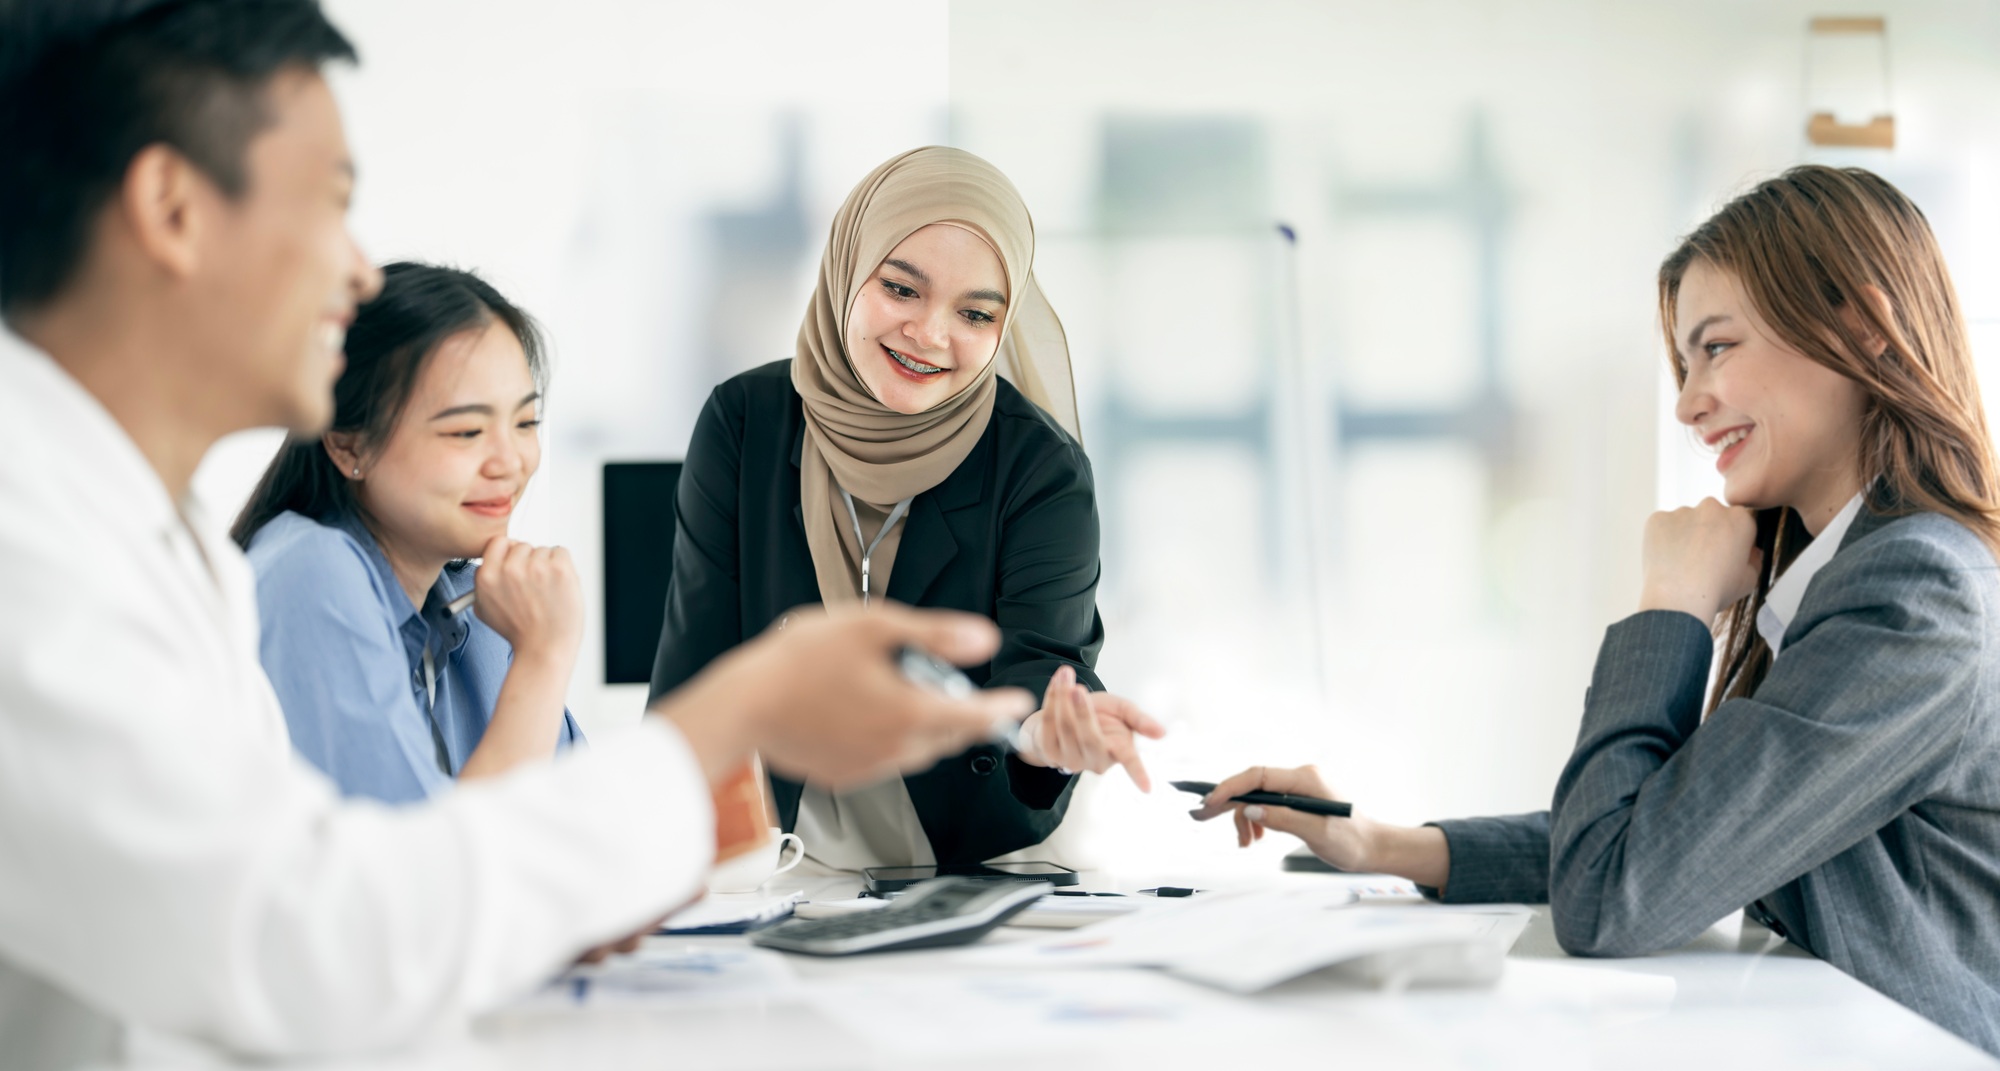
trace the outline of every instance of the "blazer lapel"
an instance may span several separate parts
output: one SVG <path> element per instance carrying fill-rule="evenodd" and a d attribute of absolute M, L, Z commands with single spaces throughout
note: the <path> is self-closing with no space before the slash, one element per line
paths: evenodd
<path fill-rule="evenodd" d="M 1837 551 L 1854 543 L 1897 518 L 1879 513 L 1869 507 L 1870 503 L 1864 503 L 1864 507 L 1850 524 Z"/>
<path fill-rule="evenodd" d="M 908 605 L 921 605 L 929 590 L 958 554 L 959 546 L 946 515 L 969 508 L 985 500 L 994 432 L 991 426 L 964 461 L 941 484 L 915 498 L 905 524 L 887 592 L 890 598 Z"/>
<path fill-rule="evenodd" d="M 904 529 L 892 570 L 887 596 L 906 605 L 920 605 L 921 598 L 957 555 L 958 546 L 935 495 L 924 494 L 916 497 L 903 523 Z M 802 535 L 805 529 L 802 504 L 795 502 L 791 511 Z"/>
<path fill-rule="evenodd" d="M 904 534 L 900 541 L 886 596 L 907 605 L 922 605 L 921 600 L 957 555 L 959 547 L 944 514 L 977 505 L 986 498 L 994 431 L 991 426 L 964 461 L 938 487 L 916 496 L 904 521 Z M 802 414 L 794 431 L 793 466 L 801 464 L 804 433 Z M 802 503 L 794 503 L 793 514 L 801 532 L 804 528 Z"/>
<path fill-rule="evenodd" d="M 887 592 L 888 597 L 907 605 L 920 605 L 925 594 L 958 553 L 958 544 L 947 523 L 934 494 L 917 495 L 904 523 L 905 527 L 895 559 Z"/>

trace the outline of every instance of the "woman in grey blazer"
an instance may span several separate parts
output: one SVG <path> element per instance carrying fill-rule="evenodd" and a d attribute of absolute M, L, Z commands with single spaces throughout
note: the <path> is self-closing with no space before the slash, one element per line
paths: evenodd
<path fill-rule="evenodd" d="M 1331 796 L 1313 770 L 1251 770 L 1217 787 L 1196 816 L 1234 812 L 1242 844 L 1271 828 L 1297 835 L 1335 867 L 1405 874 L 1445 901 L 1548 901 L 1561 945 L 1579 955 L 1629 956 L 1678 946 L 1740 907 L 1788 939 L 1992 1052 L 2000 1049 L 2000 576 L 2000 488 L 1962 316 L 1939 249 L 1919 209 L 1868 171 L 1808 166 L 1792 169 L 1737 198 L 1686 238 L 1659 270 L 1661 314 L 1680 394 L 1675 414 L 1717 453 L 1729 506 L 1713 501 L 1652 516 L 1644 532 L 1644 588 L 1638 612 L 1608 629 L 1595 668 L 1578 738 L 1547 813 L 1438 822 L 1418 829 L 1226 803 L 1252 787 Z M 1714 690 L 1703 696 L 1713 654 L 1711 624 L 1722 649 Z"/>

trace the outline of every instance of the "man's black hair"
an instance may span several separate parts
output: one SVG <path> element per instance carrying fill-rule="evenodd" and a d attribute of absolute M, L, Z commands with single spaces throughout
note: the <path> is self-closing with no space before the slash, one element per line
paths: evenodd
<path fill-rule="evenodd" d="M 233 198 L 247 189 L 246 154 L 249 141 L 271 121 L 264 92 L 273 76 L 290 69 L 317 69 L 328 61 L 357 59 L 353 46 L 325 17 L 315 0 L 167 0 L 80 32 L 50 34 L 29 58 L 16 57 L 0 75 L 0 313 L 12 314 L 46 304 L 57 296 L 79 269 L 100 212 L 119 188 L 134 157 L 150 145 L 164 144 L 182 155 Z"/>

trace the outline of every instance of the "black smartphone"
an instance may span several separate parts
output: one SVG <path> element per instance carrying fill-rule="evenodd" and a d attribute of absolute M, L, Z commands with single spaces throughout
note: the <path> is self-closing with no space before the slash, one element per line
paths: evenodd
<path fill-rule="evenodd" d="M 1026 861 L 985 864 L 962 864 L 942 866 L 910 866 L 865 868 L 863 872 L 869 892 L 879 895 L 900 890 L 923 881 L 939 877 L 965 877 L 999 881 L 1044 881 L 1056 886 L 1072 886 L 1080 883 L 1080 877 L 1076 871 L 1051 862 Z"/>

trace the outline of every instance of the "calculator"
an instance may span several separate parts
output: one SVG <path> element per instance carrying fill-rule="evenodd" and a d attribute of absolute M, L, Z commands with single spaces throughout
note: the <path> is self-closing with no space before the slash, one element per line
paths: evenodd
<path fill-rule="evenodd" d="M 973 942 L 1053 890 L 1051 883 L 1036 881 L 998 881 L 946 876 L 917 884 L 899 894 L 887 907 L 860 913 L 815 919 L 794 919 L 752 934 L 753 944 L 791 952 L 828 956 L 961 945 Z"/>

